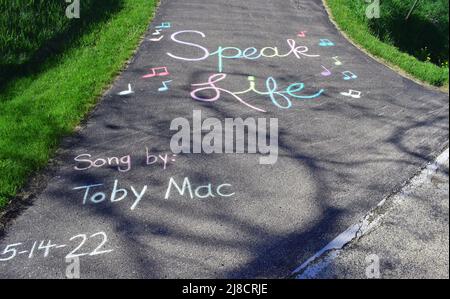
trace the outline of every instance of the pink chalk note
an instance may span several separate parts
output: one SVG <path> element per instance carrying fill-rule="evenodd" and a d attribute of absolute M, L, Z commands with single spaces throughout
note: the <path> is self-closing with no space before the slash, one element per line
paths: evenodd
<path fill-rule="evenodd" d="M 150 78 L 154 77 L 165 76 L 169 75 L 169 71 L 168 71 L 167 67 L 155 67 L 157 68 L 152 68 L 150 73 L 143 76 L 141 77 L 144 78 Z"/>

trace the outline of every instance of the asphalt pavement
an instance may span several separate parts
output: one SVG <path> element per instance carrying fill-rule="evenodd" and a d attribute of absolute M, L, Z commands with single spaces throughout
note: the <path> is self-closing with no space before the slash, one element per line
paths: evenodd
<path fill-rule="evenodd" d="M 346 40 L 332 24 L 320 0 L 282 1 L 256 0 L 163 0 L 142 44 L 128 66 L 104 95 L 80 131 L 64 140 L 51 176 L 29 206 L 10 222 L 0 240 L 0 278 L 65 278 L 68 266 L 79 257 L 81 278 L 278 278 L 290 276 L 293 270 L 406 182 L 448 145 L 449 95 L 428 89 L 397 74 L 366 55 Z M 169 145 L 174 132 L 170 130 L 171 121 L 181 116 L 192 122 L 194 110 L 200 110 L 204 118 L 215 118 L 222 122 L 225 118 L 278 118 L 278 158 L 276 164 L 260 165 L 260 154 L 173 154 Z M 171 182 L 182 186 L 187 177 L 193 188 L 210 185 L 213 195 L 203 198 L 205 187 L 191 197 L 186 189 L 182 196 Z M 129 83 L 133 92 L 127 95 Z"/>

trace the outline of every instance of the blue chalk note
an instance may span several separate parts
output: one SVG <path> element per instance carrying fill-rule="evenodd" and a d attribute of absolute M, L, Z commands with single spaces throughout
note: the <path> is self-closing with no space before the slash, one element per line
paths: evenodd
<path fill-rule="evenodd" d="M 320 41 L 319 46 L 326 47 L 335 46 L 333 45 L 335 44 L 328 39 L 320 39 Z"/>
<path fill-rule="evenodd" d="M 171 28 L 171 23 L 169 22 L 164 22 L 160 25 L 155 27 L 155 28 L 160 29 L 166 29 Z"/>

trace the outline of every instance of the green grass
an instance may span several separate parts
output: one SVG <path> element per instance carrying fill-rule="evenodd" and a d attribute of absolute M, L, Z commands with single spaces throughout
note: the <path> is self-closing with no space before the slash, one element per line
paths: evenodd
<path fill-rule="evenodd" d="M 432 1 L 421 0 L 418 6 L 408 21 L 404 20 L 413 1 L 401 0 L 381 0 L 381 18 L 369 20 L 365 14 L 367 3 L 363 0 L 325 0 L 334 19 L 340 28 L 353 40 L 375 56 L 380 58 L 393 65 L 398 67 L 415 78 L 438 87 L 448 86 L 449 80 L 448 57 L 448 2 L 440 0 Z"/>
<path fill-rule="evenodd" d="M 72 25 L 77 22 L 64 17 L 67 4 L 63 1 L 45 0 L 0 0 L 0 10 L 2 13 L 2 18 L 0 18 L 0 64 L 3 68 L 6 65 L 21 64 L 29 60 L 36 51 L 45 45 L 50 39 L 54 38 L 63 33 Z M 90 11 L 94 8 L 95 0 L 84 0 L 80 2 L 82 11 Z"/>
<path fill-rule="evenodd" d="M 56 149 L 62 137 L 72 133 L 74 128 L 90 110 L 104 90 L 122 68 L 125 62 L 133 53 L 153 14 L 156 0 L 123 0 L 115 2 L 118 6 L 93 22 L 88 19 L 97 15 L 87 14 L 84 18 L 82 9 L 78 28 L 73 28 L 56 41 L 63 44 L 50 58 L 27 62 L 25 67 L 18 72 L 8 74 L 14 79 L 7 81 L 0 93 L 0 207 L 5 207 L 32 174 L 46 165 Z M 103 9 L 97 0 L 97 9 Z M 102 2 L 106 5 L 112 2 Z"/>

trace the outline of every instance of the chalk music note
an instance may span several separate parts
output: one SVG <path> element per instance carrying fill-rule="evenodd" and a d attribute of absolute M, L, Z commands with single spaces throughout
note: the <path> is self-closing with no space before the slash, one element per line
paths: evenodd
<path fill-rule="evenodd" d="M 118 93 L 118 95 L 122 96 L 131 95 L 129 94 L 134 94 L 134 91 L 132 89 L 131 84 L 128 84 L 128 90 L 125 90 Z"/>
<path fill-rule="evenodd" d="M 168 71 L 167 67 L 156 67 L 151 69 L 151 73 L 147 74 L 141 77 L 144 78 L 149 78 L 161 76 L 165 76 L 169 75 L 169 71 Z"/>
<path fill-rule="evenodd" d="M 344 96 L 351 97 L 357 99 L 361 98 L 362 92 L 350 89 L 348 92 L 341 92 L 340 94 Z"/>
<path fill-rule="evenodd" d="M 308 31 L 302 31 L 296 36 L 304 38 L 305 36 L 306 38 L 306 32 Z"/>
<path fill-rule="evenodd" d="M 167 91 L 169 89 L 168 87 L 168 83 L 170 83 L 173 81 L 171 80 L 167 81 L 162 82 L 163 86 L 158 89 L 159 92 Z"/>
<path fill-rule="evenodd" d="M 342 64 L 342 63 L 338 58 L 340 57 L 336 56 L 331 58 L 336 61 L 335 62 L 334 64 L 337 66 L 341 66 Z"/>
<path fill-rule="evenodd" d="M 162 35 L 158 38 L 154 38 L 148 39 L 151 41 L 156 42 L 161 41 L 164 37 L 164 35 Z"/>
<path fill-rule="evenodd" d="M 328 39 L 320 39 L 320 41 L 319 46 L 326 47 L 335 46 L 333 45 L 335 44 Z"/>
<path fill-rule="evenodd" d="M 330 70 L 329 70 L 324 66 L 322 64 L 322 68 L 325 70 L 322 72 L 321 71 L 321 75 L 326 77 L 331 75 L 332 74 Z"/>
<path fill-rule="evenodd" d="M 171 23 L 169 22 L 164 22 L 160 25 L 155 27 L 155 28 L 160 29 L 166 29 L 171 28 Z"/>
<path fill-rule="evenodd" d="M 346 80 L 350 80 L 359 78 L 356 76 L 358 75 L 356 75 L 353 73 L 349 71 L 346 71 L 342 73 L 344 75 L 343 79 Z"/>

